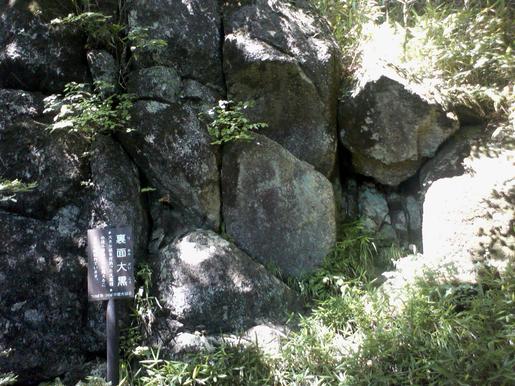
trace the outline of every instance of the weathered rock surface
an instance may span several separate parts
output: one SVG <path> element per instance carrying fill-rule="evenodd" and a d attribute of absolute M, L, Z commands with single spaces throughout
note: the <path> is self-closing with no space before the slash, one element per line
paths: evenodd
<path fill-rule="evenodd" d="M 360 186 L 358 194 L 358 208 L 360 216 L 364 219 L 364 226 L 374 233 L 378 232 L 383 225 L 391 225 L 391 220 L 389 214 L 389 210 L 388 203 L 383 194 L 378 191 L 373 185 L 369 184 Z"/>
<path fill-rule="evenodd" d="M 281 345 L 281 339 L 285 338 L 288 329 L 281 325 L 261 324 L 247 329 L 244 333 L 236 334 L 223 334 L 205 335 L 198 332 L 193 333 L 185 332 L 178 333 L 173 340 L 173 344 L 171 344 L 165 348 L 166 354 L 172 358 L 181 359 L 190 354 L 202 352 L 212 352 L 221 345 L 228 345 L 237 348 L 245 349 L 251 345 L 255 345 L 263 352 L 272 355 L 279 353 Z"/>
<path fill-rule="evenodd" d="M 342 187 L 342 201 L 341 216 L 344 221 L 348 222 L 360 219 L 366 229 L 374 235 L 378 244 L 388 246 L 394 244 L 406 248 L 411 244 L 415 245 L 421 250 L 422 213 L 420 200 L 416 194 L 401 189 L 397 191 L 389 189 L 381 191 L 378 186 L 370 182 L 359 182 L 350 177 Z"/>
<path fill-rule="evenodd" d="M 230 144 L 225 150 L 222 168 L 223 214 L 227 234 L 234 239 L 235 243 L 251 256 L 268 265 L 274 266 L 287 275 L 298 277 L 313 270 L 318 267 L 335 242 L 335 204 L 331 183 L 321 174 L 308 164 L 299 160 L 275 142 L 262 135 L 256 135 L 253 141 Z"/>
<path fill-rule="evenodd" d="M 87 160 L 82 154 L 88 149 L 87 143 L 78 136 L 70 136 L 48 132 L 46 124 L 41 122 L 43 105 L 41 94 L 12 90 L 0 90 L 0 177 L 11 180 L 18 179 L 24 182 L 36 182 L 37 186 L 33 191 L 17 194 L 16 201 L 8 200 L 0 203 L 0 207 L 25 215 L 41 218 L 49 218 L 60 207 L 71 201 L 82 189 L 81 182 L 88 179 Z"/>
<path fill-rule="evenodd" d="M 73 81 L 80 82 L 85 82 L 88 78 L 86 58 L 83 51 L 84 39 L 80 34 L 62 26 L 52 26 L 42 21 L 40 17 L 32 14 L 29 10 L 4 2 L 4 5 L 0 6 L 0 88 L 12 88 L 45 92 L 60 92 L 66 83 Z"/>
<path fill-rule="evenodd" d="M 119 144 L 109 137 L 97 136 L 89 158 L 82 155 L 91 146 L 78 135 L 50 133 L 45 122 L 51 118 L 42 115 L 42 98 L 40 94 L 14 90 L 0 90 L 1 110 L 0 121 L 0 175 L 4 178 L 38 183 L 37 187 L 31 192 L 16 194 L 13 199 L 1 202 L 0 219 L 0 343 L 0 373 L 12 371 L 18 374 L 20 382 L 30 384 L 66 374 L 71 380 L 83 376 L 82 365 L 88 357 L 104 350 L 104 312 L 101 306 L 87 302 L 85 245 L 87 228 L 98 226 L 124 224 L 133 225 L 136 239 L 137 259 L 145 252 L 147 241 L 147 222 L 141 199 L 138 172 Z M 93 188 L 86 186 L 88 180 Z"/>
<path fill-rule="evenodd" d="M 288 312 L 296 309 L 297 301 L 296 296 L 286 285 L 266 271 L 264 267 L 254 261 L 234 245 L 212 231 L 198 230 L 188 234 L 161 250 L 157 264 L 158 268 L 157 288 L 160 302 L 170 317 L 182 324 L 182 329 L 189 330 L 204 329 L 211 332 L 241 331 L 262 321 L 285 321 Z"/>
<path fill-rule="evenodd" d="M 175 70 L 170 67 L 159 66 L 149 67 L 150 68 L 141 69 L 131 73 L 128 86 L 129 92 L 134 93 L 138 98 L 155 100 L 167 103 L 174 103 L 178 101 L 179 95 L 181 88 L 181 79 Z"/>
<path fill-rule="evenodd" d="M 89 68 L 93 82 L 99 82 L 102 86 L 102 91 L 109 93 L 115 92 L 118 81 L 118 68 L 114 57 L 108 52 L 104 50 L 91 50 L 86 55 Z"/>
<path fill-rule="evenodd" d="M 121 138 L 124 146 L 148 179 L 150 186 L 158 190 L 162 203 L 175 208 L 179 207 L 197 221 L 197 226 L 206 226 L 217 230 L 220 223 L 220 204 L 219 175 L 217 163 L 217 149 L 211 145 L 211 139 L 204 124 L 199 121 L 196 111 L 188 105 L 168 104 L 152 101 L 137 101 L 132 114 L 135 132 Z"/>
<path fill-rule="evenodd" d="M 80 366 L 88 352 L 94 352 L 102 349 L 102 339 L 97 334 L 95 316 L 88 320 L 86 289 L 86 261 L 84 257 L 85 235 L 85 223 L 79 231 L 76 224 L 84 213 L 76 206 L 65 207 L 51 222 L 43 222 L 22 217 L 0 211 L 0 305 L 0 352 L 8 354 L 0 356 L 0 373 L 11 372 L 18 374 L 20 382 L 33 382 L 39 380 L 53 378 Z"/>
<path fill-rule="evenodd" d="M 486 262 L 501 269 L 510 261 L 515 261 L 515 236 L 514 229 L 515 207 L 515 151 L 512 143 L 500 142 L 490 137 L 488 133 L 484 133 L 482 142 L 472 148 L 468 156 L 460 163 L 463 170 L 461 175 L 449 176 L 455 173 L 458 165 L 446 162 L 450 155 L 462 152 L 462 144 L 458 143 L 438 154 L 433 163 L 434 167 L 433 172 L 426 170 L 432 182 L 425 194 L 423 216 L 423 235 L 424 255 L 433 261 L 433 265 L 449 266 L 450 270 L 449 274 L 464 280 L 475 280 L 475 262 Z M 448 164 L 448 171 L 441 167 Z M 437 178 L 440 173 L 444 178 Z"/>
<path fill-rule="evenodd" d="M 341 194 L 340 214 L 340 218 L 345 222 L 349 222 L 355 220 L 359 218 L 358 203 L 358 182 L 354 179 L 349 177 L 344 180 L 337 186 L 338 190 L 335 190 L 335 194 Z"/>
<path fill-rule="evenodd" d="M 352 154 L 352 164 L 358 173 L 372 177 L 382 184 L 395 186 L 415 174 L 425 159 L 433 156 L 440 145 L 458 129 L 457 121 L 447 114 L 438 106 L 427 102 L 400 83 L 385 76 L 369 82 L 356 95 L 340 105 L 339 115 L 340 135 L 342 142 Z"/>
<path fill-rule="evenodd" d="M 161 39 L 167 42 L 166 47 L 158 50 L 143 48 L 136 50 L 135 63 L 138 68 L 157 66 L 164 66 L 177 68 L 181 77 L 194 79 L 218 89 L 224 90 L 223 81 L 221 50 L 221 20 L 218 0 L 194 0 L 186 2 L 181 2 L 170 0 L 152 0 L 146 1 L 132 0 L 127 2 L 129 28 L 133 31 L 142 28 L 148 28 L 148 39 Z"/>
<path fill-rule="evenodd" d="M 334 167 L 336 152 L 336 105 L 340 76 L 339 51 L 326 22 L 315 15 L 308 5 L 295 2 L 254 0 L 246 2 L 242 5 L 231 4 L 226 7 L 224 19 L 225 38 L 224 45 L 224 70 L 229 98 L 240 100 L 254 100 L 256 105 L 249 111 L 249 117 L 255 121 L 268 123 L 269 127 L 260 131 L 280 144 L 298 158 L 311 164 L 326 176 L 330 175 Z"/>
<path fill-rule="evenodd" d="M 91 161 L 90 165 L 94 189 L 93 212 L 90 227 L 111 226 L 131 226 L 133 230 L 135 255 L 137 261 L 145 255 L 148 241 L 148 224 L 145 210 L 143 205 L 139 175 L 137 168 L 131 161 L 120 145 L 110 137 L 98 135 L 92 147 Z"/>

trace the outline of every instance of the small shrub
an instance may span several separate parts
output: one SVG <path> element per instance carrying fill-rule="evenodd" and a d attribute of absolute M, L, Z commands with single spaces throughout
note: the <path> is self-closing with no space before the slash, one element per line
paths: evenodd
<path fill-rule="evenodd" d="M 33 182 L 28 183 L 24 183 L 17 179 L 13 180 L 0 180 L 0 201 L 16 201 L 15 197 L 16 193 L 22 193 L 31 191 L 37 187 L 37 183 Z"/>
<path fill-rule="evenodd" d="M 234 345 L 222 343 L 213 353 L 202 353 L 191 355 L 180 361 L 166 360 L 160 359 L 158 351 L 152 350 L 147 359 L 140 361 L 143 367 L 138 385 L 152 386 L 169 385 L 224 385 L 228 386 L 245 385 L 263 386 L 273 384 L 273 378 L 267 363 L 259 349 L 254 346 Z"/>
<path fill-rule="evenodd" d="M 151 334 L 156 315 L 162 307 L 157 298 L 151 295 L 152 281 L 152 270 L 148 264 L 140 264 L 136 274 L 138 285 L 131 308 L 130 319 L 130 324 L 121 332 L 121 350 L 123 359 L 121 366 L 121 374 L 122 384 L 128 384 L 133 385 L 138 378 L 141 370 L 139 363 L 141 356 L 149 352 L 148 348 L 144 346 L 144 339 Z"/>
<path fill-rule="evenodd" d="M 12 373 L 8 373 L 6 374 L 0 374 L 0 386 L 14 385 L 17 381 L 18 376 Z"/>
<path fill-rule="evenodd" d="M 338 239 L 333 249 L 325 259 L 322 268 L 299 284 L 302 292 L 314 299 L 321 300 L 335 295 L 339 295 L 342 291 L 342 287 L 353 281 L 361 283 L 371 281 L 375 272 L 375 267 L 381 263 L 379 259 L 381 255 L 379 254 L 374 241 L 373 235 L 365 229 L 363 225 L 359 220 L 351 223 L 343 224 L 340 228 Z"/>
<path fill-rule="evenodd" d="M 119 89 L 126 89 L 126 79 L 131 64 L 142 50 L 146 53 L 158 51 L 168 44 L 163 39 L 150 39 L 148 29 L 144 28 L 134 28 L 127 33 L 127 26 L 121 23 L 123 10 L 119 9 L 119 22 L 114 21 L 112 16 L 90 11 L 82 12 L 78 9 L 77 14 L 70 14 L 66 17 L 53 19 L 51 24 L 72 26 L 84 32 L 87 37 L 86 46 L 90 48 L 101 48 L 109 50 L 114 56 L 117 64 L 118 73 L 117 85 L 109 84 L 105 82 L 96 82 L 93 86 L 86 84 L 68 83 L 65 87 L 63 96 L 53 95 L 45 99 L 46 112 L 53 111 L 57 113 L 51 126 L 51 131 L 63 129 L 70 133 L 78 133 L 91 140 L 99 133 L 105 134 L 120 131 L 132 131 L 128 126 L 130 119 L 130 110 L 133 104 L 134 96 L 126 93 L 114 92 Z M 90 10 L 89 2 L 84 2 L 84 8 Z"/>
<path fill-rule="evenodd" d="M 90 85 L 73 82 L 66 84 L 63 95 L 53 95 L 45 98 L 45 112 L 57 112 L 49 128 L 52 132 L 56 130 L 79 134 L 92 141 L 97 134 L 104 134 L 122 131 L 127 132 L 133 131 L 128 127 L 130 120 L 130 110 L 133 104 L 134 97 L 129 94 L 114 94 L 106 95 L 101 91 L 113 87 L 102 82 L 97 82 L 93 91 Z"/>
<path fill-rule="evenodd" d="M 252 132 L 262 128 L 267 127 L 267 123 L 253 123 L 245 116 L 244 111 L 253 105 L 251 102 L 239 102 L 220 100 L 217 105 L 210 109 L 206 114 L 202 114 L 201 117 L 210 119 L 208 126 L 208 132 L 213 140 L 211 144 L 221 145 L 229 142 L 241 140 L 252 140 Z"/>
<path fill-rule="evenodd" d="M 63 18 L 56 18 L 51 21 L 51 25 L 70 25 L 84 32 L 88 39 L 87 44 L 88 48 L 104 47 L 108 47 L 113 49 L 117 49 L 120 37 L 125 28 L 124 25 L 114 22 L 111 17 L 98 12 L 81 12 L 76 14 L 70 14 Z"/>
<path fill-rule="evenodd" d="M 162 39 L 153 39 L 149 38 L 149 28 L 137 27 L 127 32 L 127 26 L 123 24 L 120 17 L 118 22 L 113 20 L 113 16 L 108 16 L 98 12 L 87 11 L 74 14 L 70 14 L 66 17 L 53 19 L 51 24 L 58 25 L 70 25 L 82 31 L 87 37 L 86 47 L 91 48 L 105 48 L 115 55 L 120 71 L 120 83 L 125 83 L 124 80 L 129 70 L 131 63 L 142 53 L 149 54 L 157 52 L 167 46 L 167 42 Z"/>

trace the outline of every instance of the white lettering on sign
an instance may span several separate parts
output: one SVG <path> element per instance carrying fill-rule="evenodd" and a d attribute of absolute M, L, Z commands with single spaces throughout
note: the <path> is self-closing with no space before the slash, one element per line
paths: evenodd
<path fill-rule="evenodd" d="M 127 287 L 128 285 L 127 276 L 118 276 L 118 287 Z"/>
<path fill-rule="evenodd" d="M 117 227 L 115 228 L 99 228 L 88 230 L 88 292 L 90 300 L 104 300 L 113 298 L 134 297 L 134 266 L 132 229 L 128 227 Z"/>
<path fill-rule="evenodd" d="M 122 262 L 117 265 L 117 272 L 124 271 L 126 272 L 127 270 L 127 264 L 125 264 Z"/>

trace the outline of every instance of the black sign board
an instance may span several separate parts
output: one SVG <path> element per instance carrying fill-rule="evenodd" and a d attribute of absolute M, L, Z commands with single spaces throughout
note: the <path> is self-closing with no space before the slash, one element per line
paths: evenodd
<path fill-rule="evenodd" d="M 134 269 L 133 240 L 132 229 L 129 227 L 123 227 L 88 229 L 88 296 L 90 301 L 96 301 L 120 298 L 130 298 L 134 296 Z"/>

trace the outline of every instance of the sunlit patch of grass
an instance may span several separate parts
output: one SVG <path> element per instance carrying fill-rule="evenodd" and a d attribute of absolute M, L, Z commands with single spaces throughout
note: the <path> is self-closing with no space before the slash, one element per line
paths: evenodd
<path fill-rule="evenodd" d="M 372 265 L 379 254 L 375 249 L 371 236 L 365 233 L 359 222 L 343 226 L 342 234 L 346 235 L 327 259 L 323 268 L 311 277 L 298 284 L 298 288 L 311 297 L 311 312 L 294 319 L 299 322 L 282 341 L 278 352 L 266 354 L 257 346 L 221 340 L 215 351 L 204 351 L 174 359 L 161 357 L 159 348 L 134 348 L 130 366 L 124 368 L 123 383 L 136 386 L 151 385 L 405 385 L 512 385 L 515 381 L 515 271 L 509 264 L 502 276 L 494 268 L 482 267 L 477 284 L 444 283 L 432 274 L 406 285 L 402 304 L 389 299 L 390 294 L 375 283 L 372 276 L 363 274 L 363 267 Z M 144 287 L 149 285 L 149 280 L 144 281 Z"/>
<path fill-rule="evenodd" d="M 365 58 L 368 44 L 388 32 L 380 53 L 385 65 L 410 81 L 424 85 L 429 96 L 450 110 L 464 105 L 479 116 L 489 118 L 502 116 L 503 121 L 507 119 L 515 103 L 513 87 L 514 70 L 513 39 L 513 9 L 508 1 L 494 0 L 454 2 L 448 1 L 421 1 L 399 0 L 392 1 L 368 0 L 312 0 L 318 8 L 329 20 L 342 50 L 347 77 L 350 84 L 357 82 L 360 71 L 367 71 Z"/>

